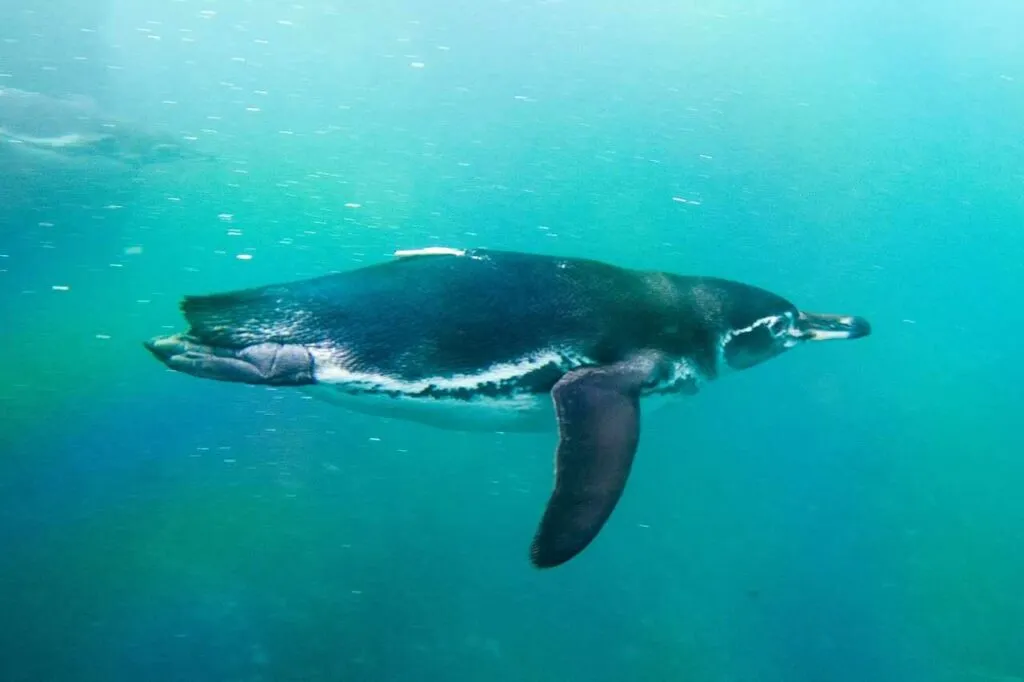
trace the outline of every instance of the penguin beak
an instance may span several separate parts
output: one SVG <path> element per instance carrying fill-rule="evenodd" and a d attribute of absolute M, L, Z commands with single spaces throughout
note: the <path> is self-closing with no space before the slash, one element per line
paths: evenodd
<path fill-rule="evenodd" d="M 871 335 L 871 324 L 863 317 L 800 312 L 796 325 L 797 334 L 804 340 L 815 341 L 821 341 L 843 339 L 856 339 Z"/>

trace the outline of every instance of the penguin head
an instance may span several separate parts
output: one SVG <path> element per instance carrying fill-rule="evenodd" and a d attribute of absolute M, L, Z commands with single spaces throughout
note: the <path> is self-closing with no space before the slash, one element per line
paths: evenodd
<path fill-rule="evenodd" d="M 759 315 L 749 315 L 744 319 L 734 320 L 732 326 L 722 334 L 720 341 L 720 367 L 733 370 L 741 370 L 754 366 L 779 355 L 801 342 L 796 332 L 799 313 L 793 306 L 771 312 L 763 311 Z"/>
<path fill-rule="evenodd" d="M 773 311 L 764 311 L 759 316 L 749 315 L 747 320 L 734 326 L 723 334 L 720 343 L 720 355 L 724 365 L 733 370 L 745 369 L 761 363 L 807 341 L 841 340 L 863 338 L 871 333 L 871 325 L 865 318 L 854 316 L 810 313 L 801 311 L 787 304 Z"/>

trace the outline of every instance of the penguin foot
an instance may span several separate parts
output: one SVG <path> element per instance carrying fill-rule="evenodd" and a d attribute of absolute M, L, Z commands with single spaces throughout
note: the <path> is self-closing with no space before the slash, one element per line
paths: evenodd
<path fill-rule="evenodd" d="M 183 335 L 175 335 L 154 338 L 144 342 L 146 348 L 171 369 L 201 378 L 223 381 L 262 385 L 297 386 L 315 383 L 313 358 L 305 346 L 270 343 L 261 343 L 238 349 L 209 346 Z"/>

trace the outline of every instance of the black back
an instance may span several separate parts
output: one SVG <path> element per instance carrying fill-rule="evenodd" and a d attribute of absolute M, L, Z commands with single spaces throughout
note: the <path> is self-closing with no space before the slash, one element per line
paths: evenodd
<path fill-rule="evenodd" d="M 616 362 L 637 349 L 650 348 L 695 359 L 713 376 L 716 340 L 725 328 L 744 325 L 752 310 L 792 307 L 780 297 L 747 285 L 711 278 L 695 278 L 629 270 L 595 261 L 476 249 L 461 256 L 437 255 L 413 256 L 319 278 L 216 295 L 186 298 L 181 306 L 191 326 L 190 335 L 210 345 L 236 348 L 267 341 L 285 344 L 320 345 L 345 355 L 345 364 L 350 370 L 377 372 L 406 379 L 457 373 L 471 373 L 498 362 L 511 361 L 547 348 L 560 347 L 601 364 Z"/>

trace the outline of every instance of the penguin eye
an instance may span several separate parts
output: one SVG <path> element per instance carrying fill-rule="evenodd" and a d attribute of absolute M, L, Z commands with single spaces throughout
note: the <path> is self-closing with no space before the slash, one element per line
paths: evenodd
<path fill-rule="evenodd" d="M 784 316 L 780 316 L 769 323 L 768 327 L 771 334 L 776 337 L 783 335 L 788 331 L 790 325 L 788 319 Z"/>

